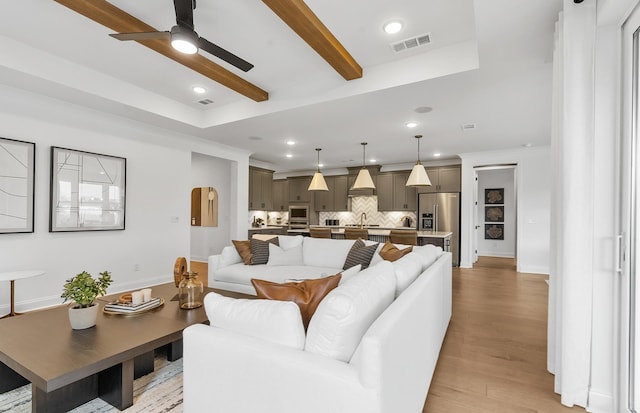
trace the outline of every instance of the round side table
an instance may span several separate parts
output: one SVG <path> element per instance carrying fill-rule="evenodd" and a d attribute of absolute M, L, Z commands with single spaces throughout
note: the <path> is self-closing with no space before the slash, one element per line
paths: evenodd
<path fill-rule="evenodd" d="M 0 319 L 14 316 L 21 314 L 15 312 L 15 295 L 14 286 L 15 280 L 20 279 L 33 277 L 42 275 L 46 272 L 39 270 L 24 270 L 20 271 L 16 271 L 10 272 L 0 273 L 0 281 L 10 281 L 11 291 L 10 313 L 0 318 Z"/>

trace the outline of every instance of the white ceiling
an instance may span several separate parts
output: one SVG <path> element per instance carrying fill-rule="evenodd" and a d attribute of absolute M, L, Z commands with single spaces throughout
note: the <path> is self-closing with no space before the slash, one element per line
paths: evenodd
<path fill-rule="evenodd" d="M 272 164 L 278 171 L 313 169 L 316 157 L 314 147 L 323 148 L 321 157 L 326 169 L 360 165 L 362 157 L 360 141 L 368 141 L 367 155 L 379 164 L 406 163 L 416 159 L 414 134 L 422 134 L 421 159 L 430 161 L 434 152 L 442 152 L 442 158 L 454 158 L 460 153 L 544 145 L 550 143 L 551 59 L 554 24 L 563 0 L 518 1 L 510 0 L 307 0 L 308 5 L 363 67 L 364 78 L 346 82 L 261 1 L 198 0 L 193 19 L 197 33 L 256 65 L 248 74 L 201 53 L 270 93 L 269 101 L 256 103 L 134 42 L 120 42 L 108 36 L 111 31 L 51 0 L 22 0 L 4 4 L 0 24 L 0 83 L 27 89 L 243 149 L 254 152 L 251 158 Z M 168 30 L 176 23 L 171 0 L 112 0 L 115 5 L 160 30 Z M 389 43 L 429 32 L 433 42 L 428 46 L 394 54 Z M 392 18 L 400 18 L 405 24 L 403 31 L 391 36 L 382 32 L 382 24 Z M 198 84 L 208 89 L 206 95 L 195 95 L 190 88 Z M 477 129 L 463 133 L 461 124 L 476 123 Z M 424 115 L 413 110 L 422 105 L 434 108 Z M 215 102 L 206 106 L 195 103 L 205 97 Z M 409 121 L 419 122 L 414 130 L 403 125 Z M 285 141 L 294 139 L 298 144 L 288 148 Z"/>

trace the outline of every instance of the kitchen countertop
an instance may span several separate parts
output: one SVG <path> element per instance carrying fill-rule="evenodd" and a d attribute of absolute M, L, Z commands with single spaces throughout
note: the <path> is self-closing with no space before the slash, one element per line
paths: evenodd
<path fill-rule="evenodd" d="M 370 235 L 388 236 L 391 230 L 415 230 L 415 228 L 403 227 L 397 227 L 393 228 L 389 227 L 364 227 L 368 230 Z M 418 231 L 418 237 L 423 238 L 445 238 L 452 235 L 452 232 L 432 231 Z M 331 228 L 333 234 L 343 234 L 345 228 L 353 228 L 355 227 L 332 226 L 310 226 L 313 228 Z M 295 229 L 286 231 L 289 233 L 298 234 L 304 234 L 309 233 L 309 229 Z"/>

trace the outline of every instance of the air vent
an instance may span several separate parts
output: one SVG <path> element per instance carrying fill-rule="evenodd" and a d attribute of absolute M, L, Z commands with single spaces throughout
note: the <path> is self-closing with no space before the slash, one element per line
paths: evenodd
<path fill-rule="evenodd" d="M 427 34 L 423 34 L 391 44 L 391 48 L 397 53 L 406 50 L 415 48 L 421 46 L 427 45 L 431 43 L 430 33 L 425 33 Z"/>
<path fill-rule="evenodd" d="M 205 99 L 198 101 L 199 104 L 206 105 L 213 103 L 214 103 L 214 101 L 210 99 Z"/>
<path fill-rule="evenodd" d="M 467 131 L 476 129 L 476 127 L 477 127 L 475 123 L 469 123 L 467 124 L 462 124 L 461 127 L 463 131 Z"/>

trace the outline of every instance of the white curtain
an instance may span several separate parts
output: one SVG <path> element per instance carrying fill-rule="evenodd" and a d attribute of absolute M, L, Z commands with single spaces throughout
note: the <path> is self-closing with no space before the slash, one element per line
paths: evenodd
<path fill-rule="evenodd" d="M 593 235 L 590 224 L 593 220 L 593 177 L 597 170 L 594 158 L 594 58 L 596 23 L 596 0 L 587 0 L 580 4 L 574 4 L 573 0 L 564 0 L 564 6 L 556 26 L 553 73 L 552 120 L 552 157 L 553 179 L 551 183 L 551 264 L 549 283 L 548 344 L 548 370 L 555 375 L 555 391 L 561 395 L 561 402 L 567 406 L 587 406 L 591 372 L 591 353 L 593 286 Z"/>

